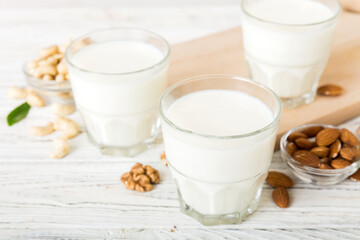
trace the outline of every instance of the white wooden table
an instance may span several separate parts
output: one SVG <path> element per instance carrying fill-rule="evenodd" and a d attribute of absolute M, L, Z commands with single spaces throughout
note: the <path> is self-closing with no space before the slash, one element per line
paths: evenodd
<path fill-rule="evenodd" d="M 187 0 L 185 5 L 156 0 L 154 6 L 143 0 L 126 4 L 115 0 L 97 1 L 70 1 L 56 2 L 40 0 L 32 1 L 16 1 L 0 1 L 0 190 L 0 239 L 265 239 L 360 239 L 360 184 L 347 180 L 335 186 L 321 187 L 302 183 L 291 174 L 281 160 L 278 151 L 274 156 L 271 168 L 283 171 L 294 177 L 295 185 L 290 191 L 292 205 L 287 209 L 279 209 L 271 200 L 271 187 L 265 185 L 258 211 L 241 224 L 225 226 L 205 227 L 189 217 L 179 212 L 175 186 L 171 176 L 159 158 L 163 148 L 162 144 L 134 158 L 114 157 L 103 156 L 87 141 L 85 133 L 70 141 L 72 148 L 72 153 L 62 160 L 54 160 L 47 157 L 52 148 L 52 140 L 57 134 L 44 137 L 33 137 L 28 134 L 28 126 L 41 125 L 53 118 L 48 107 L 41 109 L 32 109 L 26 120 L 11 127 L 6 125 L 6 114 L 23 101 L 7 99 L 6 94 L 7 88 L 12 85 L 24 85 L 21 67 L 23 61 L 41 47 L 66 41 L 67 37 L 74 37 L 95 29 L 119 26 L 141 27 L 155 31 L 166 37 L 172 44 L 230 28 L 240 24 L 240 8 L 237 2 L 215 0 L 208 4 L 201 0 L 196 5 Z M 160 170 L 162 181 L 153 191 L 146 193 L 133 192 L 126 189 L 119 180 L 121 174 L 129 169 L 136 161 L 149 164 Z M 360 125 L 360 117 L 344 124 L 353 131 Z M 69 117 L 81 123 L 80 117 L 76 113 Z"/>

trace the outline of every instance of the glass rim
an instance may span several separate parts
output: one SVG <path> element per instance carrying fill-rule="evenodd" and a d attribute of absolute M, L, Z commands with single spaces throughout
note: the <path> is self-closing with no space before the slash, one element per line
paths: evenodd
<path fill-rule="evenodd" d="M 83 72 L 94 74 L 114 76 L 129 75 L 135 74 L 148 71 L 162 65 L 169 58 L 171 50 L 170 45 L 167 40 L 160 35 L 154 32 L 147 30 L 139 28 L 121 27 L 117 27 L 119 28 L 109 28 L 97 30 L 92 31 L 82 35 L 73 40 L 69 46 L 66 49 L 64 56 L 67 64 Z M 125 72 L 114 73 L 98 72 L 82 68 L 73 63 L 70 59 L 69 54 L 69 49 L 78 41 L 87 37 L 88 37 L 93 34 L 98 34 L 102 32 L 107 32 L 110 31 L 136 31 L 141 32 L 150 36 L 153 36 L 157 38 L 163 42 L 166 46 L 166 54 L 157 62 L 148 67 L 133 71 Z"/>
<path fill-rule="evenodd" d="M 172 127 L 181 132 L 201 137 L 215 139 L 236 139 L 248 137 L 256 135 L 266 131 L 273 128 L 279 123 L 282 112 L 282 103 L 278 95 L 274 91 L 267 87 L 253 81 L 237 75 L 225 74 L 209 74 L 207 75 L 201 75 L 185 79 L 174 84 L 167 88 L 160 98 L 159 111 L 161 118 L 168 124 Z M 242 134 L 233 135 L 225 136 L 220 136 L 204 134 L 199 133 L 189 130 L 183 128 L 177 125 L 170 120 L 166 115 L 163 110 L 163 100 L 170 92 L 178 87 L 188 83 L 209 78 L 229 78 L 244 82 L 249 83 L 265 90 L 271 94 L 275 99 L 277 103 L 278 107 L 276 114 L 274 114 L 274 119 L 267 125 L 257 130 L 248 133 Z"/>
<path fill-rule="evenodd" d="M 329 128 L 341 129 L 338 127 L 333 125 L 323 124 L 306 124 L 294 128 L 288 131 L 281 137 L 280 144 L 280 151 L 284 154 L 286 155 L 287 159 L 283 159 L 284 161 L 297 169 L 300 169 L 305 171 L 308 173 L 325 176 L 330 176 L 332 175 L 346 173 L 351 172 L 359 167 L 360 167 L 360 160 L 355 161 L 350 165 L 344 168 L 336 169 L 323 169 L 315 168 L 308 166 L 302 164 L 295 160 L 286 150 L 287 142 L 287 138 L 291 133 L 304 129 L 308 127 L 317 126 L 321 126 Z"/>
<path fill-rule="evenodd" d="M 250 13 L 246 10 L 245 3 L 246 0 L 243 0 L 241 3 L 241 8 L 244 14 L 251 18 L 252 18 L 260 22 L 273 25 L 285 26 L 290 27 L 306 27 L 315 26 L 330 22 L 336 19 L 337 19 L 341 12 L 342 7 L 341 6 L 338 0 L 331 0 L 336 3 L 337 7 L 337 11 L 334 14 L 334 15 L 327 19 L 320 21 L 304 24 L 294 24 L 280 23 L 263 19 L 263 18 L 258 17 Z"/>

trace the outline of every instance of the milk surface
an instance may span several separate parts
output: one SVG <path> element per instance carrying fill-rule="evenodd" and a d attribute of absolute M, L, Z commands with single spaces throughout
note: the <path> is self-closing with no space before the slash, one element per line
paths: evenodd
<path fill-rule="evenodd" d="M 163 63 L 156 67 L 152 68 L 152 66 L 159 63 L 165 56 L 159 50 L 152 46 L 141 42 L 133 41 L 120 41 L 115 41 L 93 44 L 82 49 L 74 56 L 73 62 L 78 68 L 93 72 L 80 71 L 76 68 L 70 67 L 69 69 L 72 86 L 77 107 L 82 115 L 91 137 L 97 144 L 118 147 L 127 147 L 136 145 L 141 143 L 154 134 L 158 114 L 157 111 L 157 105 L 160 97 L 166 86 L 167 72 L 168 63 Z M 140 71 L 147 68 L 151 68 L 146 71 Z M 124 73 L 134 72 L 130 74 Z"/>
<path fill-rule="evenodd" d="M 166 114 L 169 120 L 179 127 L 194 133 L 190 134 L 176 130 L 164 122 L 162 123 L 166 155 L 173 175 L 180 191 L 181 197 L 187 204 L 202 214 L 226 214 L 247 211 L 250 205 L 257 201 L 270 163 L 275 141 L 275 129 L 270 130 L 247 137 L 222 139 L 214 136 L 231 136 L 250 133 L 262 129 L 273 121 L 274 117 L 270 109 L 258 99 L 242 92 L 227 90 L 202 90 L 182 97 L 171 104 Z M 211 135 L 208 137 L 198 136 L 197 134 Z"/>
<path fill-rule="evenodd" d="M 245 53 L 251 72 L 253 79 L 270 87 L 282 98 L 297 98 L 311 92 L 314 93 L 316 89 L 318 81 L 324 69 L 330 54 L 331 42 L 337 20 L 326 21 L 334 17 L 335 13 L 327 6 L 322 3 L 311 0 L 261 0 L 250 3 L 247 8 L 247 12 L 261 21 L 255 19 L 243 14 L 243 33 Z M 321 24 L 315 24 L 320 22 L 326 22 Z"/>

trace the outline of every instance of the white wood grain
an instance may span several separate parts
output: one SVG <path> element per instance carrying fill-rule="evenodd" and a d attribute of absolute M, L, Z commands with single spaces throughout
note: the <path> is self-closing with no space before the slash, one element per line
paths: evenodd
<path fill-rule="evenodd" d="M 287 209 L 279 209 L 271 200 L 271 188 L 265 184 L 259 209 L 243 223 L 237 225 L 206 227 L 179 212 L 175 185 L 166 167 L 158 160 L 163 148 L 162 144 L 134 158 L 115 157 L 103 156 L 87 142 L 85 133 L 70 141 L 73 149 L 70 155 L 64 159 L 54 160 L 47 158 L 52 146 L 51 141 L 57 134 L 41 138 L 31 137 L 26 133 L 29 126 L 42 124 L 53 118 L 48 107 L 41 109 L 33 109 L 26 120 L 11 127 L 6 126 L 6 114 L 23 101 L 11 100 L 6 97 L 7 88 L 12 85 L 24 85 L 21 69 L 22 62 L 39 48 L 54 43 L 61 43 L 69 37 L 74 37 L 94 29 L 119 26 L 126 26 L 146 28 L 158 32 L 174 43 L 187 40 L 236 26 L 240 23 L 238 4 L 231 0 L 221 6 L 217 0 L 215 5 L 181 5 L 131 6 L 118 4 L 112 5 L 113 1 L 107 1 L 102 5 L 93 1 L 87 6 L 84 1 L 77 2 L 67 1 L 52 6 L 46 1 L 37 0 L 34 6 L 25 1 L 0 1 L 0 93 L 0 239 L 262 239 L 359 239 L 360 213 L 359 203 L 360 195 L 360 184 L 347 180 L 335 186 L 321 187 L 302 183 L 292 175 L 281 160 L 279 153 L 275 153 L 271 168 L 286 172 L 295 179 L 295 186 L 290 190 L 291 200 L 291 207 Z M 119 180 L 120 175 L 129 169 L 135 161 L 151 164 L 160 171 L 163 180 L 153 191 L 146 193 L 139 193 L 126 190 Z M 352 130 L 360 125 L 360 116 L 344 125 Z M 70 117 L 80 122 L 79 114 L 75 113 Z M 23 2 L 25 7 L 21 8 Z"/>

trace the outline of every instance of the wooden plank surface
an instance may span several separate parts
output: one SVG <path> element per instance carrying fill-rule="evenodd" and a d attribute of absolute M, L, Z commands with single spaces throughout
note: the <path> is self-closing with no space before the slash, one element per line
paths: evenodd
<path fill-rule="evenodd" d="M 323 123 L 336 125 L 360 114 L 360 14 L 357 14 L 345 12 L 341 14 L 334 39 L 331 56 L 327 66 L 321 78 L 320 84 L 332 83 L 337 84 L 343 87 L 346 93 L 338 97 L 325 97 L 317 96 L 313 103 L 293 109 L 284 109 L 278 133 L 278 140 L 284 133 L 290 129 L 303 124 L 312 123 Z M 216 74 L 220 73 L 231 74 L 237 74 L 243 76 L 248 76 L 248 71 L 243 52 L 242 41 L 242 33 L 240 28 L 236 28 L 227 31 L 173 46 L 172 49 L 172 63 L 170 71 L 170 84 L 174 83 L 189 77 L 204 74 Z"/>
<path fill-rule="evenodd" d="M 6 95 L 7 88 L 13 85 L 25 86 L 21 69 L 23 61 L 41 47 L 65 41 L 69 37 L 74 37 L 95 29 L 118 26 L 126 26 L 146 28 L 158 32 L 169 40 L 172 44 L 212 32 L 233 27 L 239 23 L 240 10 L 238 4 L 228 6 L 221 1 L 221 5 L 191 6 L 185 7 L 180 3 L 173 7 L 159 7 L 153 8 L 151 4 L 129 8 L 122 6 L 119 0 L 109 0 L 97 1 L 97 7 L 82 4 L 80 8 L 72 8 L 68 1 L 61 1 L 54 8 L 48 0 L 37 0 L 43 8 L 33 7 L 24 0 L 11 0 L 19 6 L 26 2 L 26 8 L 7 9 L 3 0 L 0 10 L 0 123 L 0 240 L 34 240 L 42 239 L 75 240 L 164 239 L 205 239 L 209 240 L 216 239 L 257 239 L 261 240 L 270 239 L 359 239 L 360 213 L 359 203 L 360 195 L 360 187 L 358 183 L 347 180 L 334 186 L 322 187 L 306 184 L 295 178 L 282 161 L 278 151 L 274 155 L 270 169 L 281 171 L 288 174 L 294 179 L 295 185 L 289 191 L 291 198 L 291 207 L 287 209 L 279 209 L 271 200 L 272 187 L 265 184 L 258 210 L 241 224 L 211 227 L 204 227 L 193 219 L 179 212 L 175 184 L 168 170 L 159 160 L 159 156 L 164 149 L 162 144 L 133 158 L 102 156 L 87 140 L 84 133 L 69 141 L 73 150 L 66 158 L 59 160 L 49 159 L 48 155 L 52 148 L 52 139 L 59 137 L 58 133 L 43 137 L 33 137 L 28 134 L 28 126 L 41 125 L 54 118 L 49 107 L 33 109 L 25 120 L 11 127 L 6 126 L 6 114 L 23 101 L 8 99 Z M 122 173 L 129 170 L 135 161 L 152 165 L 160 171 L 162 178 L 161 182 L 152 192 L 146 193 L 131 192 L 125 189 L 119 178 Z M 360 116 L 343 125 L 353 131 L 360 125 Z M 83 131 L 83 124 L 77 112 L 68 117 L 79 123 Z M 194 67 L 190 63 L 184 73 L 190 76 Z M 173 61 L 179 58 L 173 55 Z M 179 79 L 187 76 L 179 75 Z"/>

